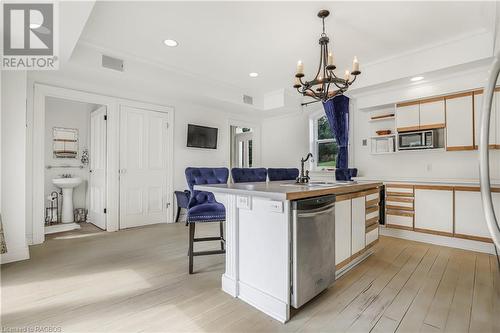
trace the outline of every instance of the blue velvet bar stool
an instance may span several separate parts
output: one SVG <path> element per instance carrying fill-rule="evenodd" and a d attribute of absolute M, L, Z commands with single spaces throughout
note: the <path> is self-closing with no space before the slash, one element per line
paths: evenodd
<path fill-rule="evenodd" d="M 269 181 L 277 181 L 292 180 L 296 180 L 299 175 L 299 169 L 295 168 L 268 168 L 267 171 L 268 173 Z"/>
<path fill-rule="evenodd" d="M 190 197 L 190 191 L 186 190 L 182 191 L 174 191 L 175 197 L 176 195 L 177 208 L 177 212 L 175 220 L 175 222 L 178 222 L 180 215 L 181 210 L 184 209 L 188 210 L 188 206 Z M 187 219 L 186 221 L 186 227 L 187 225 Z"/>
<path fill-rule="evenodd" d="M 234 183 L 253 182 L 265 182 L 267 179 L 267 170 L 264 168 L 232 168 L 231 171 L 232 178 Z"/>
<path fill-rule="evenodd" d="M 337 168 L 335 171 L 335 179 L 337 180 L 344 181 L 348 181 L 352 180 L 352 177 L 356 177 L 358 172 L 358 169 L 356 168 L 346 168 L 348 169 L 342 168 Z"/>
<path fill-rule="evenodd" d="M 194 256 L 200 256 L 216 254 L 224 254 L 225 250 L 223 230 L 223 223 L 226 217 L 224 205 L 216 201 L 214 194 L 210 192 L 194 190 L 194 185 L 215 184 L 223 184 L 227 183 L 230 171 L 226 168 L 195 168 L 189 167 L 185 169 L 185 174 L 188 186 L 191 191 L 191 197 L 188 205 L 187 222 L 189 225 L 189 248 L 188 252 L 189 262 L 189 274 L 193 274 L 193 262 Z M 196 223 L 208 223 L 211 222 L 219 222 L 220 233 L 219 237 L 207 237 L 195 238 L 195 227 Z M 202 242 L 205 241 L 220 241 L 221 249 L 217 250 L 194 252 L 194 242 Z"/>

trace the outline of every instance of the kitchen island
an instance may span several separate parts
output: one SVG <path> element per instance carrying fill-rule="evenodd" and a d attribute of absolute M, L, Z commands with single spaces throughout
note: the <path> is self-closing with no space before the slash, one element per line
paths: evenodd
<path fill-rule="evenodd" d="M 292 181 L 201 185 L 196 185 L 194 189 L 214 193 L 217 201 L 225 205 L 226 213 L 226 252 L 225 271 L 222 277 L 222 289 L 227 293 L 244 301 L 281 322 L 287 322 L 290 318 L 293 255 L 291 247 L 292 241 L 292 204 L 296 200 L 332 195 L 336 196 L 334 220 L 335 235 L 332 240 L 335 251 L 331 259 L 334 263 L 337 278 L 371 254 L 370 248 L 378 239 L 379 203 L 379 188 L 383 183 L 373 181 L 343 182 L 312 182 L 306 185 L 296 184 Z"/>

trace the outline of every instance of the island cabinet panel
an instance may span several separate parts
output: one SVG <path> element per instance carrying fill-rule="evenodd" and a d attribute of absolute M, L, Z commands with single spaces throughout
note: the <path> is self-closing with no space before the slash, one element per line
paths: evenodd
<path fill-rule="evenodd" d="M 365 248 L 366 236 L 366 219 L 365 196 L 353 198 L 351 203 L 352 219 L 352 240 L 351 251 L 353 255 L 357 253 Z"/>
<path fill-rule="evenodd" d="M 283 202 L 263 198 L 253 197 L 250 208 L 239 208 L 238 235 L 239 244 L 238 249 L 239 266 L 238 274 L 240 286 L 240 298 L 250 298 L 258 290 L 283 302 L 288 302 L 290 281 L 288 264 L 290 259 L 289 254 L 289 207 Z M 281 211 L 276 211 L 273 207 L 272 203 L 281 203 L 285 208 Z"/>
<path fill-rule="evenodd" d="M 347 199 L 341 200 L 337 199 L 335 210 L 335 264 L 337 265 L 347 259 L 351 256 L 351 199 Z"/>
<path fill-rule="evenodd" d="M 415 186 L 415 223 L 414 227 L 415 231 L 431 233 L 432 234 L 452 236 L 453 234 L 453 187 L 449 186 Z"/>
<path fill-rule="evenodd" d="M 452 96 L 446 98 L 446 120 L 447 118 L 446 144 L 447 150 L 473 150 L 474 148 L 473 103 L 473 98 L 472 93 L 465 93 Z"/>
<path fill-rule="evenodd" d="M 445 106 L 443 98 L 438 98 L 425 101 L 420 102 L 420 120 L 419 129 L 421 130 L 441 128 L 445 128 Z"/>
<path fill-rule="evenodd" d="M 492 110 L 490 118 L 489 140 L 490 148 L 500 148 L 500 92 L 495 92 L 495 97 L 492 102 Z M 482 90 L 480 91 L 474 91 L 474 126 L 475 144 L 476 148 L 478 147 L 480 138 L 480 126 L 482 114 L 482 108 L 483 94 Z"/>
<path fill-rule="evenodd" d="M 420 123 L 420 114 L 419 110 L 420 108 L 418 102 L 413 104 L 408 103 L 398 104 L 396 107 L 396 123 L 397 131 L 400 132 L 418 130 Z"/>
<path fill-rule="evenodd" d="M 481 194 L 478 187 L 477 190 L 471 191 L 455 191 L 455 237 L 474 239 L 486 241 L 489 241 L 491 237 L 487 225 L 483 212 Z"/>

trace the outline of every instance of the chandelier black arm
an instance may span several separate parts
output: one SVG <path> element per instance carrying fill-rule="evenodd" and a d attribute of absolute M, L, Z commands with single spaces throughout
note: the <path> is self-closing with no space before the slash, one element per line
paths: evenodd
<path fill-rule="evenodd" d="M 357 75 L 354 75 L 354 78 L 349 82 L 347 82 L 348 87 L 349 86 L 352 85 L 355 81 L 357 77 Z"/>
<path fill-rule="evenodd" d="M 313 80 L 316 80 L 317 79 L 319 74 L 320 74 L 322 62 L 322 55 L 320 51 L 320 57 L 318 69 L 316 74 Z M 323 48 L 322 44 L 321 47 L 322 48 Z"/>

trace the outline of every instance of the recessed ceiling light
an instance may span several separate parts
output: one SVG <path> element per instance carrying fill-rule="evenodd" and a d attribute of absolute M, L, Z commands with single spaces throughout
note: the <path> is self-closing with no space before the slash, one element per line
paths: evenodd
<path fill-rule="evenodd" d="M 253 78 L 258 77 L 259 74 L 255 72 L 251 72 L 250 74 L 249 72 L 249 76 Z"/>
<path fill-rule="evenodd" d="M 174 47 L 178 46 L 178 42 L 174 40 L 170 39 L 167 39 L 163 41 L 165 45 L 170 47 Z"/>
<path fill-rule="evenodd" d="M 424 77 L 422 76 L 418 76 L 411 78 L 411 81 L 414 82 L 419 81 L 424 79 Z"/>

